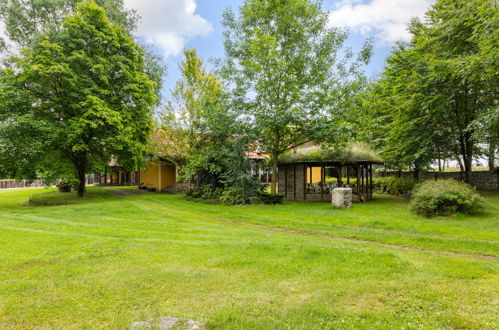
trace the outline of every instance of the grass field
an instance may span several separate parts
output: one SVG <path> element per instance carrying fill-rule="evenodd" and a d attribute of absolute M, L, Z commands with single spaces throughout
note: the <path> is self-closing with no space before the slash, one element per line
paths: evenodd
<path fill-rule="evenodd" d="M 332 209 L 327 203 L 288 203 L 276 206 L 228 206 L 197 203 L 183 200 L 181 196 L 147 193 L 134 194 L 131 188 L 90 188 L 90 197 L 75 204 L 71 196 L 35 189 L 0 191 L 0 329 L 21 328 L 128 328 L 132 322 L 166 316 L 192 319 L 203 322 L 210 328 L 244 329 L 389 328 L 458 328 L 497 329 L 499 325 L 499 193 L 486 195 L 486 210 L 473 216 L 427 219 L 409 213 L 406 200 L 389 196 L 377 196 L 376 201 L 364 204 L 354 204 L 351 210 Z M 57 206 L 26 206 L 27 199 L 36 192 L 35 202 L 69 204 Z"/>

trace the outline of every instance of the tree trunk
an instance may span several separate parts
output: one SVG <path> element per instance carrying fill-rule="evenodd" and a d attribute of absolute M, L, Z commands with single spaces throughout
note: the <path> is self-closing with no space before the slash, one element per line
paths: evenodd
<path fill-rule="evenodd" d="M 465 172 L 465 182 L 468 183 L 470 182 L 470 174 L 472 170 L 473 152 L 473 143 L 472 139 L 471 134 L 470 132 L 466 132 L 465 135 L 465 158 L 463 153 L 463 157 Z"/>
<path fill-rule="evenodd" d="M 472 169 L 472 161 L 469 157 L 469 159 L 466 159 L 465 163 L 464 161 L 465 173 L 465 182 L 468 183 L 470 182 L 470 173 Z"/>
<path fill-rule="evenodd" d="M 272 172 L 271 189 L 271 193 L 276 195 L 277 191 L 278 173 L 277 175 L 278 167 L 278 154 L 277 152 L 273 152 L 271 158 L 272 156 Z"/>
<path fill-rule="evenodd" d="M 460 156 L 458 156 L 457 155 L 456 160 L 460 169 L 460 171 L 464 173 L 465 170 L 464 167 L 463 163 Z"/>
<path fill-rule="evenodd" d="M 77 159 L 75 163 L 77 178 L 78 182 L 77 195 L 79 197 L 84 197 L 86 192 L 86 174 L 87 156 L 85 155 L 80 155 Z"/>
<path fill-rule="evenodd" d="M 417 167 L 414 168 L 413 176 L 413 180 L 417 182 L 419 181 L 419 175 L 420 169 Z"/>
<path fill-rule="evenodd" d="M 84 169 L 78 169 L 78 188 L 77 193 L 78 197 L 84 197 L 86 192 L 86 182 L 85 171 L 85 167 L 82 168 Z"/>
<path fill-rule="evenodd" d="M 489 171 L 493 171 L 495 168 L 495 162 L 496 146 L 494 142 L 493 142 L 491 137 L 489 144 L 488 151 L 488 165 Z"/>

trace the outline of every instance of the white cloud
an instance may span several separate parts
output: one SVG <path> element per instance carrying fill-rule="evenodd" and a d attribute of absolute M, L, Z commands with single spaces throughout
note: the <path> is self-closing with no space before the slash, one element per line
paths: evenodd
<path fill-rule="evenodd" d="M 182 51 L 185 44 L 190 38 L 209 34 L 213 29 L 210 23 L 198 14 L 195 14 L 196 6 L 195 0 L 125 0 L 126 8 L 135 9 L 141 18 L 136 34 L 140 37 L 143 37 L 147 42 L 163 49 L 166 56 L 175 55 Z"/>
<path fill-rule="evenodd" d="M 422 18 L 434 0 L 370 0 L 366 1 L 358 0 L 343 0 L 336 4 L 336 9 L 330 12 L 330 21 L 333 26 L 347 26 L 365 35 L 370 35 L 374 34 L 383 41 L 390 43 L 400 40 L 406 41 L 410 39 L 410 35 L 407 29 L 407 25 L 413 16 Z"/>
<path fill-rule="evenodd" d="M 20 50 L 19 46 L 10 40 L 7 35 L 6 30 L 5 24 L 1 19 L 0 21 L 0 36 L 3 40 L 4 41 L 7 48 L 6 50 L 0 49 L 0 61 L 2 61 L 6 59 L 11 56 L 17 56 L 20 54 Z"/>

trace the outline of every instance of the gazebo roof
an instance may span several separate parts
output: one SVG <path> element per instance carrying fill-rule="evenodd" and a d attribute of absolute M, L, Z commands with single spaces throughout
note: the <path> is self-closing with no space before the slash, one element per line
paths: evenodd
<path fill-rule="evenodd" d="M 332 150 L 321 147 L 316 145 L 291 149 L 279 159 L 279 163 L 283 164 L 306 163 L 335 163 L 345 165 L 352 165 L 364 163 L 382 164 L 382 160 L 378 153 L 364 145 L 357 143 L 350 143 L 342 149 Z"/>

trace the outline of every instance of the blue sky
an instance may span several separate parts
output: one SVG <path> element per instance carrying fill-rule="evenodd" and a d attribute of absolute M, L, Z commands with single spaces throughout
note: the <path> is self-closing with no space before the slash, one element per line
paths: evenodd
<path fill-rule="evenodd" d="M 221 23 L 224 8 L 231 7 L 236 13 L 243 0 L 124 0 L 127 6 L 136 10 L 142 18 L 136 34 L 139 39 L 155 48 L 163 58 L 168 67 L 168 75 L 165 80 L 164 99 L 170 99 L 169 92 L 174 86 L 179 77 L 178 66 L 182 58 L 182 50 L 188 48 L 195 48 L 209 68 L 208 58 L 223 57 L 223 27 Z M 329 11 L 331 25 L 348 27 L 350 31 L 350 37 L 346 44 L 354 49 L 359 49 L 366 38 L 370 37 L 374 38 L 374 55 L 371 62 L 365 69 L 368 76 L 375 76 L 382 71 L 385 59 L 397 40 L 407 40 L 409 35 L 406 30 L 406 25 L 412 16 L 422 17 L 432 3 L 432 0 L 323 0 L 324 10 Z"/>

